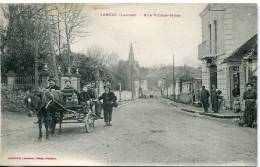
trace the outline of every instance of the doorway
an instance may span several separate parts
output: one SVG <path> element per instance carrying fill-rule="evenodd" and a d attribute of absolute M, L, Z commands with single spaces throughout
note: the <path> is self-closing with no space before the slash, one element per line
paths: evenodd
<path fill-rule="evenodd" d="M 216 65 L 212 65 L 209 67 L 210 73 L 210 91 L 212 89 L 212 85 L 215 85 L 216 89 L 217 87 L 217 66 Z"/>
<path fill-rule="evenodd" d="M 233 105 L 232 106 L 234 99 L 232 92 L 232 91 L 235 87 L 235 85 L 239 86 L 237 87 L 240 88 L 240 79 L 239 66 L 237 65 L 235 66 L 231 66 L 230 69 L 230 105 L 232 109 Z"/>

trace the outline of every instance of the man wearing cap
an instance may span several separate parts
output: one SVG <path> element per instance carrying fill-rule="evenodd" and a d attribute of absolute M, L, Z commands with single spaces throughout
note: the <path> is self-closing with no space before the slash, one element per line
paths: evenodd
<path fill-rule="evenodd" d="M 56 85 L 56 82 L 54 78 L 49 78 L 48 81 L 48 85 L 49 85 L 46 89 L 50 90 L 54 89 L 55 90 L 60 90 L 60 87 Z"/>
<path fill-rule="evenodd" d="M 106 86 L 105 89 L 105 93 L 102 94 L 99 98 L 99 100 L 103 99 L 103 104 L 104 118 L 105 124 L 106 122 L 105 126 L 113 126 L 111 125 L 112 117 L 112 113 L 114 105 L 116 102 L 117 98 L 114 93 L 110 91 L 110 87 Z"/>
<path fill-rule="evenodd" d="M 205 90 L 205 86 L 202 86 L 202 89 L 200 93 L 200 98 L 202 105 L 204 109 L 204 112 L 207 113 L 208 112 L 209 102 L 209 92 L 206 88 Z"/>
<path fill-rule="evenodd" d="M 247 83 L 246 86 L 247 86 L 247 90 L 244 92 L 243 97 L 244 102 L 245 100 L 245 105 L 244 118 L 245 126 L 250 127 L 252 127 L 253 123 L 256 118 L 256 103 L 257 95 L 255 91 L 254 91 L 252 87 L 253 85 L 251 83 Z"/>
<path fill-rule="evenodd" d="M 94 99 L 93 104 L 94 106 L 95 104 L 95 113 L 100 119 L 104 119 L 103 118 L 101 115 L 101 111 L 102 111 L 100 102 L 96 100 L 98 97 L 96 89 L 96 85 L 94 81 L 91 82 L 91 87 L 89 93 L 90 91 L 90 96 L 93 101 Z"/>
<path fill-rule="evenodd" d="M 80 92 L 80 98 L 81 102 L 85 103 L 91 99 L 90 94 L 88 92 L 90 88 L 90 85 L 88 84 L 86 85 L 84 85 L 82 89 L 84 91 Z"/>
<path fill-rule="evenodd" d="M 80 94 L 80 99 L 83 103 L 87 103 L 85 102 L 90 101 L 90 108 L 92 109 L 94 105 L 95 107 L 95 113 L 98 118 L 102 119 L 101 114 L 102 113 L 98 112 L 98 106 L 97 108 L 98 102 L 96 101 L 92 101 L 98 98 L 97 97 L 95 90 L 95 86 L 94 88 L 92 83 L 88 83 L 90 84 L 84 85 L 83 90 Z"/>
<path fill-rule="evenodd" d="M 51 124 L 51 133 L 54 133 L 56 124 L 57 123 L 56 116 L 55 117 L 57 108 L 55 105 L 50 105 L 49 108 L 52 119 L 53 117 Z M 51 78 L 48 79 L 48 87 L 46 89 L 50 92 L 52 92 L 52 90 L 60 90 L 60 87 L 56 85 L 56 81 L 55 79 L 51 77 Z"/>

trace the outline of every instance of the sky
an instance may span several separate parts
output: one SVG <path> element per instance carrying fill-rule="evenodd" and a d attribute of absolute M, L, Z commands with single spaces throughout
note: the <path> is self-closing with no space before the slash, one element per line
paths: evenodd
<path fill-rule="evenodd" d="M 175 65 L 177 66 L 184 65 L 197 66 L 199 62 L 198 57 L 198 46 L 201 42 L 201 19 L 199 15 L 201 11 L 205 8 L 207 4 L 177 4 L 126 4 L 100 5 L 84 6 L 84 14 L 88 15 L 83 29 L 90 32 L 88 36 L 82 37 L 77 37 L 72 46 L 73 51 L 82 53 L 86 53 L 87 49 L 96 46 L 101 47 L 106 52 L 114 52 L 118 54 L 119 59 L 126 60 L 128 59 L 130 44 L 133 44 L 135 59 L 141 66 L 148 67 L 152 67 L 155 65 L 171 65 L 172 63 L 173 55 L 175 55 Z M 169 15 L 165 17 L 148 17 L 149 14 Z M 113 15 L 115 16 L 103 16 L 107 14 Z M 135 16 L 122 16 L 131 14 Z"/>

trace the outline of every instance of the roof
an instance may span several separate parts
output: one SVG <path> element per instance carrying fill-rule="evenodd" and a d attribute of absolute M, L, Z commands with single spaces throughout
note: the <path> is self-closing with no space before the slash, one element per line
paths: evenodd
<path fill-rule="evenodd" d="M 247 41 L 239 47 L 226 58 L 224 59 L 222 63 L 228 63 L 237 62 L 241 62 L 243 58 L 244 59 L 256 59 L 257 57 L 257 34 L 256 34 Z"/>

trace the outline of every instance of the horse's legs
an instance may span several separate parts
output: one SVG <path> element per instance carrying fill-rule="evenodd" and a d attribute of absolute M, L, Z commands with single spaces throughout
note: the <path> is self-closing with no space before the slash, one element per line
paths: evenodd
<path fill-rule="evenodd" d="M 42 136 L 42 121 L 43 117 L 41 113 L 40 113 L 38 117 L 38 121 L 39 133 L 39 140 L 41 140 Z"/>
<path fill-rule="evenodd" d="M 49 107 L 49 112 L 50 116 L 49 114 L 50 118 L 50 126 L 51 134 L 54 134 L 55 133 L 56 121 L 55 108 L 52 106 Z"/>
<path fill-rule="evenodd" d="M 55 113 L 52 113 L 51 116 L 50 120 L 51 118 L 51 134 L 54 134 L 55 133 L 56 123 L 56 118 Z"/>
<path fill-rule="evenodd" d="M 45 116 L 45 122 L 44 126 L 45 124 L 46 134 L 46 139 L 49 139 L 49 132 L 48 127 L 49 129 L 50 119 L 49 113 L 50 112 L 46 111 Z"/>
<path fill-rule="evenodd" d="M 61 126 L 62 126 L 63 112 L 64 111 L 60 111 L 59 116 L 59 133 L 63 132 L 62 131 Z"/>

